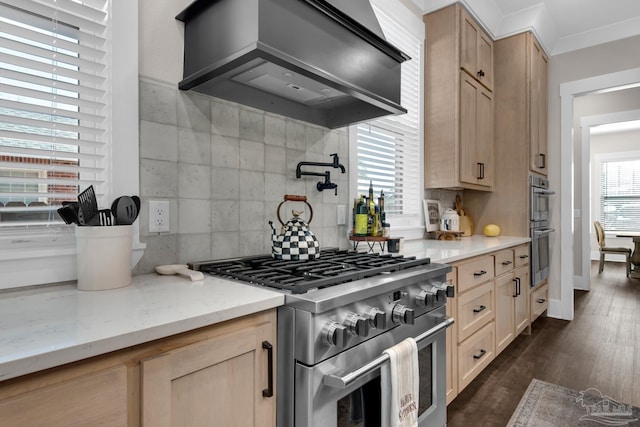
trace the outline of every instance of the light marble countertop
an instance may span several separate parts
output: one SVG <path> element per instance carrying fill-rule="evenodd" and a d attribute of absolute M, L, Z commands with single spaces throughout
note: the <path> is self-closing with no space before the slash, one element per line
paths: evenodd
<path fill-rule="evenodd" d="M 447 241 L 433 240 L 419 240 L 405 241 L 403 246 L 402 255 L 420 258 L 428 257 L 434 263 L 443 263 L 445 264 L 480 255 L 518 245 L 527 243 L 532 240 L 528 237 L 518 237 L 508 236 L 488 237 L 480 235 L 474 235 L 467 237 L 462 237 L 458 240 Z"/>
<path fill-rule="evenodd" d="M 149 274 L 134 276 L 132 285 L 118 289 L 99 291 L 79 291 L 74 283 L 0 293 L 0 381 L 187 331 L 276 307 L 284 304 L 284 294 L 210 276 L 201 281 L 192 282 L 180 276 L 163 276 Z"/>
<path fill-rule="evenodd" d="M 52 286 L 45 286 L 22 290 L 0 292 L 0 381 L 199 328 L 283 305 L 284 294 L 273 291 L 206 275 L 203 281 L 192 282 L 180 276 L 146 275 L 134 276 L 132 285 L 122 288 L 103 291 L 78 291 L 74 282 Z M 496 237 L 472 236 L 453 241 L 419 240 L 404 242 L 402 255 L 420 258 L 429 257 L 433 263 L 449 263 L 529 242 L 527 237 Z"/>

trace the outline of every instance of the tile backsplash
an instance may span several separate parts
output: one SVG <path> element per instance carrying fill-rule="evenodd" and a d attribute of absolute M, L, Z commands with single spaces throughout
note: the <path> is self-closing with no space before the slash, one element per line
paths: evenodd
<path fill-rule="evenodd" d="M 349 166 L 348 135 L 346 129 L 331 130 L 193 92 L 182 92 L 174 85 L 146 78 L 140 78 L 140 192 L 142 203 L 140 218 L 141 239 L 147 246 L 145 253 L 133 272 L 139 274 L 153 271 L 155 265 L 268 253 L 271 248 L 269 219 L 278 224 L 276 210 L 285 194 L 305 194 L 313 210 L 313 218 L 310 227 L 323 247 L 348 247 L 347 226 L 336 226 L 337 204 L 346 205 L 348 210 L 348 173 L 342 175 L 338 169 L 331 169 L 331 180 L 338 184 L 338 196 L 332 191 L 319 192 L 315 187 L 321 177 L 295 178 L 296 167 L 299 161 L 332 162 L 331 153 L 339 153 L 341 165 Z M 148 233 L 148 204 L 149 200 L 170 200 L 170 233 Z M 303 205 L 288 203 L 283 206 L 281 215 L 284 222 L 291 217 L 291 208 L 309 210 Z M 323 172 L 331 168 L 310 167 L 311 171 Z"/>

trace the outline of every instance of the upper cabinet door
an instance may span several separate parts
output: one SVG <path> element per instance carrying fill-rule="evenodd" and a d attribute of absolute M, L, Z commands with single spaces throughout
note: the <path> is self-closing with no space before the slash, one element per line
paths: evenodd
<path fill-rule="evenodd" d="M 548 60 L 543 50 L 533 37 L 530 37 L 530 94 L 531 98 L 530 109 L 530 169 L 535 172 L 546 175 L 548 169 L 547 146 L 547 86 Z"/>
<path fill-rule="evenodd" d="M 460 106 L 460 182 L 491 188 L 493 184 L 493 109 L 491 93 L 485 89 L 474 79 L 465 73 L 461 71 Z"/>
<path fill-rule="evenodd" d="M 468 13 L 464 9 L 460 8 L 460 21 L 461 25 L 460 44 L 460 66 L 488 89 L 492 91 L 493 85 L 493 42 L 484 32 Z"/>

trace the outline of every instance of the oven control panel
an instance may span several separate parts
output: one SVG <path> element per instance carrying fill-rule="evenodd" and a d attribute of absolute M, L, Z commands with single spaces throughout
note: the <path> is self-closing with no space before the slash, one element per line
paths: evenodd
<path fill-rule="evenodd" d="M 447 297 L 453 297 L 453 287 L 447 285 L 444 277 L 400 287 L 391 291 L 323 312 L 314 314 L 303 310 L 296 311 L 296 359 L 307 363 L 312 364 L 345 350 L 393 328 L 411 327 L 417 318 L 445 305 Z"/>

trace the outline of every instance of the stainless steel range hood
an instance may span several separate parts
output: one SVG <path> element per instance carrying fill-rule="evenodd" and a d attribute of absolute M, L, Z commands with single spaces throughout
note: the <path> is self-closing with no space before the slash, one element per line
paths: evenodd
<path fill-rule="evenodd" d="M 407 113 L 400 103 L 401 63 L 410 58 L 385 40 L 368 0 L 197 0 L 175 17 L 185 23 L 184 76 L 178 87 L 183 90 L 193 90 L 253 107 L 331 128 L 336 128 L 386 115 Z"/>

